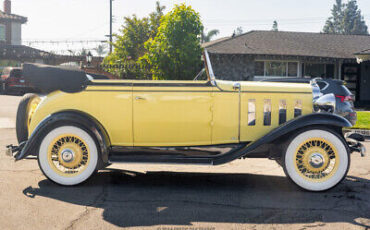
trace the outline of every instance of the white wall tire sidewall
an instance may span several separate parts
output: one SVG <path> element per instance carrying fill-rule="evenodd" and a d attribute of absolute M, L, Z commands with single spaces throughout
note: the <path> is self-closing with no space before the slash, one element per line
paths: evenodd
<path fill-rule="evenodd" d="M 299 186 L 307 190 L 312 191 L 322 191 L 327 190 L 333 187 L 339 183 L 343 179 L 347 172 L 349 165 L 349 159 L 346 147 L 339 137 L 328 131 L 317 129 L 303 132 L 294 138 L 289 145 L 287 149 L 284 162 L 285 166 L 286 172 L 291 179 Z M 337 170 L 333 176 L 327 180 L 322 182 L 315 182 L 305 179 L 296 171 L 294 158 L 296 149 L 306 140 L 315 137 L 324 139 L 328 141 L 335 146 L 338 152 L 339 158 L 339 165 Z"/>
<path fill-rule="evenodd" d="M 62 185 L 71 186 L 79 184 L 85 181 L 95 172 L 98 161 L 98 152 L 97 147 L 94 140 L 88 133 L 81 129 L 77 127 L 73 126 L 61 126 L 50 131 L 44 138 L 41 143 L 38 158 L 39 164 L 42 170 L 47 177 L 51 180 L 58 184 Z M 73 177 L 64 177 L 58 174 L 53 170 L 49 164 L 48 159 L 48 148 L 50 144 L 54 139 L 63 134 L 73 134 L 81 138 L 89 148 L 89 155 L 90 159 L 89 163 L 86 168 L 83 172 Z"/>

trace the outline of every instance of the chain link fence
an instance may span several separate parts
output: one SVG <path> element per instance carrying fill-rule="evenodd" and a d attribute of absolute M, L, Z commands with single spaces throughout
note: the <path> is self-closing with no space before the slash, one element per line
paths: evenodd
<path fill-rule="evenodd" d="M 108 72 L 112 74 L 121 79 L 130 79 L 151 80 L 153 79 L 153 75 L 149 68 L 147 68 L 141 65 L 135 64 L 119 64 L 115 65 L 100 65 L 103 70 Z"/>

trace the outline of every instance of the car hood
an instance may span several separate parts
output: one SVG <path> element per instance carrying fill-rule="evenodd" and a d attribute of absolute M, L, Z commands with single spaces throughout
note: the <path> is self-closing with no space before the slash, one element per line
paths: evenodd
<path fill-rule="evenodd" d="M 244 81 L 239 82 L 233 81 L 229 81 L 217 80 L 216 82 L 218 87 L 222 90 L 225 91 L 235 91 L 233 87 L 235 83 L 240 83 L 242 91 L 261 92 L 261 91 L 266 92 L 279 92 L 300 93 L 312 93 L 312 87 L 310 84 L 304 83 L 296 83 L 274 82 L 266 82 Z"/>

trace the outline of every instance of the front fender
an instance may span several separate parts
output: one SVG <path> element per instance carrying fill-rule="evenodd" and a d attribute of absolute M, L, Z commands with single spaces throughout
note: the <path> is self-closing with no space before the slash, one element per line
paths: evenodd
<path fill-rule="evenodd" d="M 216 165 L 226 163 L 239 158 L 244 157 L 248 157 L 248 154 L 252 153 L 252 151 L 265 144 L 271 143 L 281 137 L 288 134 L 298 130 L 304 128 L 311 126 L 335 127 L 338 128 L 348 127 L 352 127 L 352 124 L 346 119 L 340 116 L 334 114 L 326 113 L 314 113 L 303 116 L 297 118 L 289 121 L 280 126 L 261 138 L 253 142 L 241 149 L 239 149 L 226 155 L 221 156 L 212 163 Z"/>
<path fill-rule="evenodd" d="M 101 157 L 104 163 L 108 163 L 108 157 L 110 144 L 110 140 L 108 135 L 106 131 L 102 125 L 98 121 L 87 114 L 79 111 L 63 111 L 51 115 L 47 117 L 41 122 L 37 126 L 26 143 L 23 149 L 14 156 L 17 161 L 23 159 L 32 154 L 32 152 L 37 151 L 41 141 L 44 136 L 51 130 L 56 127 L 61 126 L 66 124 L 70 125 L 72 124 L 84 129 L 88 132 L 93 136 L 97 142 L 100 151 Z"/>

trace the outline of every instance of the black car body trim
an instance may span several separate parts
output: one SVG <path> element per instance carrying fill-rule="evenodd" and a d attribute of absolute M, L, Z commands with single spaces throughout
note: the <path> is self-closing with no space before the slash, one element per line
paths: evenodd
<path fill-rule="evenodd" d="M 152 83 L 148 82 L 149 83 L 141 82 L 143 83 L 137 82 L 132 83 L 130 82 L 100 82 L 92 81 L 87 84 L 90 86 L 123 86 L 142 87 L 212 87 L 211 83 L 208 81 L 204 83 L 197 83 L 193 82 L 183 83 L 167 83 L 169 82 L 163 83 L 159 83 L 161 82 L 156 83 Z"/>
<path fill-rule="evenodd" d="M 38 151 L 41 139 L 51 130 L 59 126 L 68 125 L 74 125 L 83 129 L 91 134 L 99 146 L 98 146 L 102 161 L 105 163 L 108 163 L 108 157 L 110 144 L 110 140 L 108 135 L 106 131 L 102 125 L 96 120 L 89 115 L 85 113 L 79 111 L 71 110 L 60 112 L 51 115 L 44 119 L 36 128 L 27 141 L 23 149 L 14 156 L 17 161 L 25 158 L 33 153 Z"/>

